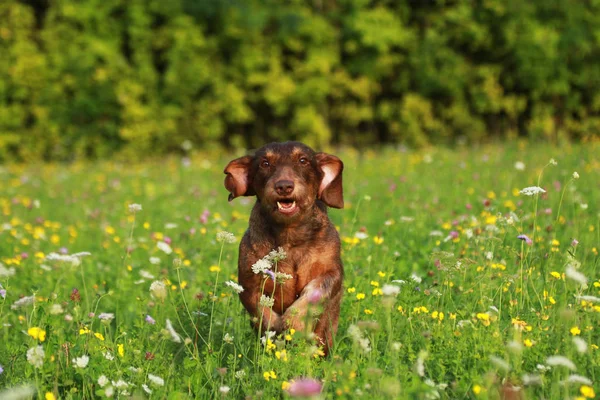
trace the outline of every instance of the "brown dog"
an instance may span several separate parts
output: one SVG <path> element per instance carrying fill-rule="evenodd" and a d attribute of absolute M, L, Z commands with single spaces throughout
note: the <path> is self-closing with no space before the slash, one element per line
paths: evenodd
<path fill-rule="evenodd" d="M 257 200 L 250 217 L 249 226 L 240 244 L 238 267 L 239 284 L 245 289 L 240 295 L 242 303 L 252 317 L 255 328 L 262 332 L 269 330 L 280 332 L 288 328 L 303 332 L 309 323 L 326 354 L 333 343 L 333 335 L 337 330 L 342 292 L 343 269 L 341 260 L 339 235 L 327 215 L 327 207 L 343 208 L 342 172 L 343 164 L 339 158 L 325 153 L 317 153 L 307 146 L 298 142 L 270 143 L 257 150 L 253 156 L 245 156 L 231 161 L 225 169 L 225 186 L 230 193 L 229 201 L 239 196 L 256 196 Z M 269 253 L 281 247 L 287 256 L 275 263 Z M 272 268 L 265 271 L 265 264 L 259 260 L 265 258 L 271 261 Z M 273 299 L 273 306 L 269 307 L 267 299 L 260 304 L 262 295 Z M 319 304 L 322 312 L 315 317 L 313 304 Z"/>

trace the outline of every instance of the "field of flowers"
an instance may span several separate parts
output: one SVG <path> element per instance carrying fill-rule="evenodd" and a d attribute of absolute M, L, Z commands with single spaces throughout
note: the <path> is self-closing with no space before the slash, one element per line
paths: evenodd
<path fill-rule="evenodd" d="M 433 148 L 417 152 L 399 149 L 359 152 L 348 150 L 337 152 L 344 162 L 345 209 L 329 211 L 342 239 L 345 280 L 340 325 L 332 353 L 327 357 L 298 331 L 259 339 L 236 295 L 237 245 L 246 227 L 253 198 L 240 198 L 228 204 L 222 169 L 231 156 L 196 155 L 132 165 L 114 162 L 62 165 L 2 166 L 0 175 L 0 398 L 78 399 L 83 398 L 275 398 L 316 395 L 322 398 L 378 398 L 577 399 L 594 398 L 600 389 L 600 275 L 600 142 L 554 147 L 524 143 L 452 150 Z"/>

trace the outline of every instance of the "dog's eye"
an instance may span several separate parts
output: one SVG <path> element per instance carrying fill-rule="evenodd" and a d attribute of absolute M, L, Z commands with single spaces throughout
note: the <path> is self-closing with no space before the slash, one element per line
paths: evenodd
<path fill-rule="evenodd" d="M 308 159 L 306 157 L 302 157 L 299 159 L 299 163 L 304 165 L 308 163 Z"/>
<path fill-rule="evenodd" d="M 266 168 L 270 167 L 270 164 L 268 160 L 264 159 L 261 163 L 261 167 Z"/>

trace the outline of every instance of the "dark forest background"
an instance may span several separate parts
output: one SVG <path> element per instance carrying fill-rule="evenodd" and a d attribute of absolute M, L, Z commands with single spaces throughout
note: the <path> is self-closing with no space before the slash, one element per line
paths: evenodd
<path fill-rule="evenodd" d="M 114 156 L 137 157 L 182 151 L 186 148 L 256 147 L 267 141 L 297 139 L 318 147 L 341 144 L 361 147 L 381 143 L 400 143 L 410 146 L 526 136 L 535 140 L 583 140 L 600 135 L 600 0 L 370 0 L 1 0 L 0 9 L 0 160 L 65 160 Z"/>

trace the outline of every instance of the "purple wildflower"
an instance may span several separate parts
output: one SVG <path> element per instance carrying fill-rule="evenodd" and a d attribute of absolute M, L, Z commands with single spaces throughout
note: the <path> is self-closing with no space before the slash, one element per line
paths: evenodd
<path fill-rule="evenodd" d="M 579 243 L 580 242 L 576 239 L 573 239 L 571 243 L 571 246 L 576 247 Z"/>
<path fill-rule="evenodd" d="M 533 242 L 527 235 L 523 234 L 519 235 L 518 234 L 517 238 L 524 241 L 529 245 L 532 245 L 533 243 Z"/>
<path fill-rule="evenodd" d="M 149 324 L 153 325 L 157 322 L 149 315 L 147 315 L 145 319 L 145 322 Z"/>
<path fill-rule="evenodd" d="M 271 270 L 267 269 L 267 270 L 263 271 L 271 277 L 273 281 L 277 280 L 275 275 Z"/>
<path fill-rule="evenodd" d="M 6 296 L 6 291 L 0 283 L 0 296 L 3 298 L 7 297 Z"/>

